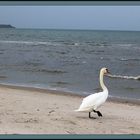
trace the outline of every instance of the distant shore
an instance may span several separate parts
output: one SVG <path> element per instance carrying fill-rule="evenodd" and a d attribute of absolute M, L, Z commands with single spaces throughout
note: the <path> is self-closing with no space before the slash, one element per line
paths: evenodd
<path fill-rule="evenodd" d="M 0 85 L 0 113 L 1 117 L 0 121 L 1 125 L 0 128 L 0 134 L 139 134 L 140 132 L 140 115 L 139 108 L 140 106 L 135 104 L 114 102 L 108 100 L 99 110 L 102 112 L 103 116 L 99 118 L 96 113 L 92 113 L 93 119 L 88 119 L 88 113 L 80 112 L 73 111 L 78 108 L 82 101 L 83 97 L 77 95 L 77 96 L 69 94 L 63 92 L 59 92 L 50 90 L 41 89 L 26 87 L 13 86 L 5 85 Z"/>
<path fill-rule="evenodd" d="M 6 24 L 0 24 L 0 28 L 15 28 L 15 27 L 9 24 L 8 25 Z"/>

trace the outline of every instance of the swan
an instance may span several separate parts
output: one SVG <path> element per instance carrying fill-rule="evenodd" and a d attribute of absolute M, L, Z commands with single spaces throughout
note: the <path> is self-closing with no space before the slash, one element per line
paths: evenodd
<path fill-rule="evenodd" d="M 100 74 L 99 78 L 101 87 L 103 90 L 104 91 L 96 93 L 86 96 L 88 97 L 83 98 L 82 104 L 80 105 L 79 109 L 78 109 L 74 111 L 78 111 L 82 112 L 81 111 L 85 112 L 89 112 L 89 118 L 93 118 L 91 116 L 91 112 L 93 112 L 97 113 L 99 117 L 103 117 L 102 116 L 101 112 L 96 110 L 98 108 L 105 102 L 108 96 L 108 90 L 103 81 L 103 79 L 104 75 L 110 73 L 107 68 L 103 67 L 105 68 L 101 68 L 100 73 Z"/>

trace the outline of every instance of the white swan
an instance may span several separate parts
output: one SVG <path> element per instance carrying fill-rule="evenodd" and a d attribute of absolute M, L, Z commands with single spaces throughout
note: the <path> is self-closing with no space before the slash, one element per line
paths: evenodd
<path fill-rule="evenodd" d="M 106 100 L 108 96 L 108 90 L 106 86 L 104 85 L 103 78 L 104 74 L 108 74 L 109 72 L 107 68 L 102 68 L 100 71 L 100 84 L 103 90 L 102 92 L 92 94 L 84 98 L 81 105 L 80 106 L 78 110 L 74 110 L 76 111 L 80 111 L 89 112 L 89 118 L 91 118 L 91 113 L 92 111 L 98 114 L 99 117 L 103 115 L 98 111 L 95 110 L 100 107 Z"/>

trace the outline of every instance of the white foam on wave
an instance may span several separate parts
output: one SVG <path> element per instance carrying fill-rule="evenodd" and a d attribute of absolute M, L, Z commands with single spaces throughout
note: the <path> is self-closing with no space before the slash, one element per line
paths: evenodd
<path fill-rule="evenodd" d="M 120 49 L 134 49 L 139 50 L 140 48 L 138 44 L 132 44 L 134 43 L 130 44 L 112 44 L 111 47 L 115 47 L 118 46 L 122 48 Z"/>
<path fill-rule="evenodd" d="M 81 45 L 78 43 L 74 43 L 74 47 L 75 46 Z"/>
<path fill-rule="evenodd" d="M 117 60 L 124 61 L 139 61 L 140 59 L 138 58 L 121 58 Z"/>
<path fill-rule="evenodd" d="M 0 40 L 0 43 L 9 43 L 7 44 L 11 43 L 16 44 L 21 44 L 34 45 L 58 45 L 58 44 L 50 42 L 46 42 L 36 41 L 8 41 Z"/>
<path fill-rule="evenodd" d="M 113 75 L 109 74 L 107 75 L 108 77 L 117 78 L 127 79 L 140 80 L 140 75 L 138 76 L 127 76 L 117 75 Z"/>
<path fill-rule="evenodd" d="M 131 47 L 132 45 L 136 45 L 134 44 L 117 44 L 118 46 L 127 47 Z"/>

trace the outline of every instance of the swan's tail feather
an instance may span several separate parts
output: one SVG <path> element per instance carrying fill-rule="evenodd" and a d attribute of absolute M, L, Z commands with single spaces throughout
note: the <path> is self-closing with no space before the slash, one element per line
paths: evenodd
<path fill-rule="evenodd" d="M 73 111 L 78 112 L 80 112 L 81 110 L 81 112 L 85 110 L 78 109 Z"/>
<path fill-rule="evenodd" d="M 82 110 L 79 108 L 75 110 L 73 110 L 77 112 L 84 111 Z"/>
<path fill-rule="evenodd" d="M 80 111 L 79 110 L 78 108 L 77 110 L 73 110 L 76 112 Z"/>

